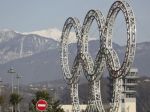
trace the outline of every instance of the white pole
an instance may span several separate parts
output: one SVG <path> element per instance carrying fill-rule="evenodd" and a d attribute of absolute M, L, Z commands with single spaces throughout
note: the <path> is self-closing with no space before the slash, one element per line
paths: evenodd
<path fill-rule="evenodd" d="M 14 86 L 13 81 L 13 74 L 11 74 L 12 76 L 12 94 L 13 92 L 13 87 L 14 89 L 13 84 Z"/>
<path fill-rule="evenodd" d="M 19 80 L 21 77 L 21 75 L 20 77 L 18 73 L 16 78 L 17 78 L 18 91 L 18 96 L 20 94 L 19 87 L 20 87 L 19 84 Z M 18 112 L 20 112 L 20 104 L 18 102 Z"/>
<path fill-rule="evenodd" d="M 19 94 L 19 76 L 18 78 L 18 96 Z M 18 102 L 18 112 L 20 112 L 20 104 Z"/>
<path fill-rule="evenodd" d="M 12 94 L 14 92 L 13 88 L 14 88 L 13 80 L 13 76 L 15 72 L 16 73 L 14 69 L 12 68 L 11 67 L 8 71 L 8 74 L 9 72 L 12 76 Z M 12 112 L 13 112 L 13 105 L 12 107 Z"/>
<path fill-rule="evenodd" d="M 0 97 L 2 95 L 1 93 L 2 89 L 1 91 L 2 84 L 1 86 L 2 82 L 1 77 L 0 79 Z M 0 104 L 0 112 L 2 112 L 2 109 Z"/>

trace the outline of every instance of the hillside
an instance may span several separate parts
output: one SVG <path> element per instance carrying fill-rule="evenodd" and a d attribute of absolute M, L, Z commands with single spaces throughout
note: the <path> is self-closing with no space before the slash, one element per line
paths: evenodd
<path fill-rule="evenodd" d="M 63 78 L 60 63 L 60 55 L 59 42 L 52 39 L 53 38 L 48 38 L 33 34 L 22 34 L 11 31 L 7 30 L 9 31 L 1 31 L 0 34 L 0 76 L 3 80 L 5 82 L 10 82 L 11 78 L 8 74 L 7 72 L 9 68 L 13 66 L 16 69 L 17 73 L 21 74 L 23 76 L 22 81 L 23 84 L 26 84 L 34 82 L 49 81 L 55 80 Z M 150 42 L 145 42 L 141 43 L 138 43 L 137 46 L 136 54 L 134 63 L 133 67 L 134 67 L 138 68 L 139 72 L 138 74 L 141 76 L 149 76 L 150 74 Z M 93 40 L 89 42 L 89 51 L 92 55 L 94 59 L 98 51 L 99 45 L 99 41 L 97 40 Z M 71 64 L 76 55 L 76 45 L 75 43 L 71 43 L 70 45 L 69 43 L 69 57 L 70 61 L 69 63 Z M 113 42 L 113 46 L 119 55 L 121 61 L 122 60 L 124 56 L 124 46 L 121 46 Z"/>

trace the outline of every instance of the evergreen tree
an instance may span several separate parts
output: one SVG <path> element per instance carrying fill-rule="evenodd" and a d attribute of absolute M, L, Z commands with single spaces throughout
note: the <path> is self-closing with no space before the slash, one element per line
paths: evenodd
<path fill-rule="evenodd" d="M 48 105 L 47 112 L 64 112 L 64 111 L 61 107 L 59 101 L 55 101 L 49 94 L 47 91 L 39 91 L 37 92 L 36 92 L 35 96 L 31 101 L 29 104 L 29 111 L 32 112 L 38 112 L 36 109 L 36 104 L 38 100 L 42 99 L 47 101 L 48 103 Z"/>
<path fill-rule="evenodd" d="M 0 99 L 0 105 L 1 107 L 4 102 L 4 98 L 1 94 Z"/>
<path fill-rule="evenodd" d="M 4 102 L 4 98 L 1 94 L 0 99 L 0 111 L 2 111 L 2 106 Z"/>

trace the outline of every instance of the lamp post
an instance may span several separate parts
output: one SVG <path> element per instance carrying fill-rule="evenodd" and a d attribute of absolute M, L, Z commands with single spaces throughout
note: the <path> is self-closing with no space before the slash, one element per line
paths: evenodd
<path fill-rule="evenodd" d="M 21 75 L 17 74 L 16 78 L 17 80 L 17 87 L 18 85 L 17 90 L 18 95 L 20 94 L 19 91 L 20 93 L 19 89 L 20 85 L 19 87 L 19 79 L 23 78 L 22 77 Z M 20 104 L 18 102 L 18 112 L 20 112 Z"/>
<path fill-rule="evenodd" d="M 14 91 L 14 87 L 13 80 L 14 80 L 13 76 L 16 72 L 14 68 L 11 67 L 8 71 L 8 74 L 9 72 L 12 76 L 12 94 Z M 12 112 L 13 112 L 13 105 L 12 107 Z"/>
<path fill-rule="evenodd" d="M 11 67 L 8 71 L 8 74 L 9 72 L 12 76 L 12 92 L 13 94 L 14 90 L 13 87 L 14 89 L 13 85 L 14 87 L 13 80 L 14 82 L 13 76 L 16 72 L 14 68 Z"/>
<path fill-rule="evenodd" d="M 1 91 L 2 84 L 2 79 L 0 77 L 0 97 L 2 94 L 1 95 L 2 89 Z M 0 106 L 0 112 L 2 111 L 1 104 Z"/>

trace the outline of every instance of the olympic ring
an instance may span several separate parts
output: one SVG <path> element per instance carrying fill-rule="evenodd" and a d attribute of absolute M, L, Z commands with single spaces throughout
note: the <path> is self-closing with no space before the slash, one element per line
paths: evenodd
<path fill-rule="evenodd" d="M 128 3 L 124 1 L 116 1 L 111 7 L 109 11 L 106 19 L 106 23 L 103 35 L 104 37 L 104 41 L 107 41 L 104 43 L 108 43 L 104 47 L 108 48 L 107 49 L 105 53 L 107 54 L 104 56 L 108 57 L 106 59 L 107 67 L 112 76 L 113 77 L 117 78 L 115 77 L 125 76 L 128 72 L 133 62 L 135 54 L 136 45 L 135 36 L 136 30 L 135 21 L 135 17 L 133 11 Z M 116 70 L 112 67 L 112 53 L 110 53 L 112 50 L 112 30 L 115 19 L 120 10 L 123 12 L 126 21 L 127 31 L 127 43 L 125 55 L 124 60 L 120 68 Z"/>
<path fill-rule="evenodd" d="M 128 3 L 124 1 L 117 1 L 112 4 L 107 16 L 106 21 L 105 20 L 102 14 L 99 10 L 90 10 L 87 14 L 84 20 L 82 28 L 81 26 L 78 19 L 77 18 L 73 18 L 71 17 L 67 19 L 65 23 L 62 31 L 61 42 L 61 62 L 64 74 L 64 77 L 67 82 L 67 83 L 71 85 L 72 93 L 73 106 L 75 105 L 78 107 L 72 107 L 74 108 L 74 112 L 80 112 L 79 108 L 78 87 L 78 82 L 81 70 L 82 68 L 84 72 L 84 74 L 89 82 L 94 85 L 91 85 L 91 89 L 94 88 L 92 95 L 94 95 L 94 103 L 99 111 L 105 111 L 103 108 L 101 97 L 100 88 L 100 80 L 106 65 L 110 75 L 114 81 L 113 103 L 110 109 L 110 112 L 117 112 L 119 107 L 121 90 L 121 78 L 127 74 L 133 62 L 135 54 L 136 47 L 135 34 L 136 32 L 135 17 L 132 9 Z M 112 45 L 112 35 L 113 25 L 117 15 L 120 11 L 122 11 L 124 15 L 126 23 L 127 29 L 127 42 L 125 55 L 124 60 L 121 66 L 120 67 L 120 62 L 117 54 L 113 48 Z M 101 42 L 100 48 L 96 57 L 95 61 L 93 62 L 92 58 L 88 51 L 88 36 L 89 30 L 94 19 L 95 20 L 96 20 L 99 30 L 100 44 Z M 70 31 L 73 27 L 74 28 L 77 40 L 77 56 L 76 56 L 71 70 L 69 69 L 68 58 L 68 38 Z M 97 98 L 98 95 L 98 100 Z"/>
<path fill-rule="evenodd" d="M 77 18 L 71 18 L 71 17 L 67 19 L 65 23 L 63 28 L 61 42 L 61 46 L 63 46 L 63 49 L 60 50 L 62 50 L 61 53 L 61 58 L 62 56 L 61 61 L 63 63 L 62 66 L 64 69 L 64 73 L 66 81 L 68 81 L 69 84 L 71 82 L 72 84 L 72 80 L 70 79 L 74 79 L 75 75 L 76 77 L 75 73 L 78 74 L 79 74 L 79 68 L 80 64 L 78 63 L 77 62 L 77 56 L 74 62 L 72 71 L 70 71 L 68 63 L 68 36 L 70 31 L 72 27 L 75 29 L 77 39 L 79 39 L 81 37 L 80 34 L 80 27 L 81 29 L 79 21 Z"/>

